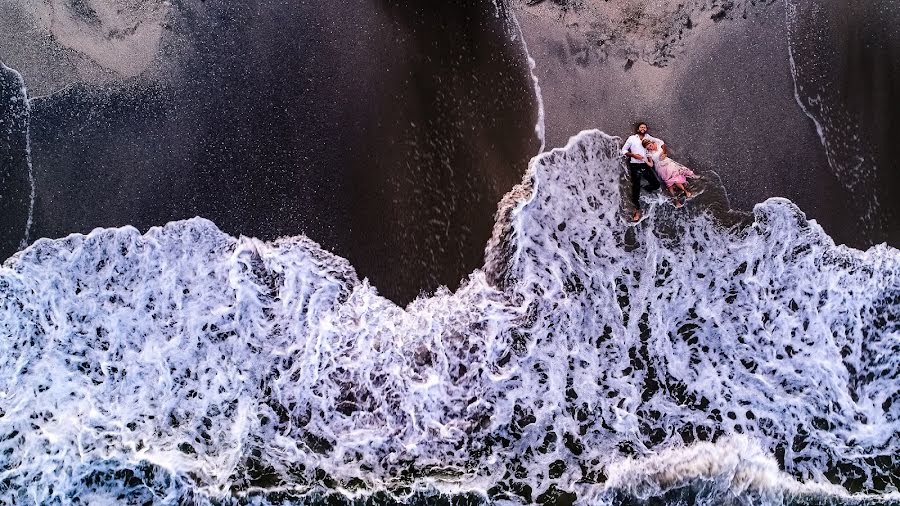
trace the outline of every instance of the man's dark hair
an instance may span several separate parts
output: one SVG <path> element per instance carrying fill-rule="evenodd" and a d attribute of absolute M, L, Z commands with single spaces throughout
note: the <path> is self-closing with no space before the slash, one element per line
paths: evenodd
<path fill-rule="evenodd" d="M 634 125 L 634 132 L 638 134 L 638 130 L 641 125 L 647 126 L 649 131 L 649 127 L 646 122 L 640 121 Z"/>

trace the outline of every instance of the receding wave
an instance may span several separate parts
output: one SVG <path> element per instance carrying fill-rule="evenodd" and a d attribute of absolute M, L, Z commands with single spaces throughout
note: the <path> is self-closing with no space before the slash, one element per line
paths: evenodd
<path fill-rule="evenodd" d="M 524 180 L 500 205 L 484 269 L 473 273 L 454 294 L 444 289 L 401 308 L 384 298 L 346 262 L 301 236 L 269 242 L 227 236 L 203 218 L 177 222 L 141 234 L 130 226 L 38 242 L 8 260 L 0 271 L 0 502 L 11 504 L 87 503 L 92 504 L 281 504 L 335 494 L 343 498 L 380 497 L 387 501 L 426 501 L 430 494 L 464 494 L 489 503 L 639 504 L 650 498 L 685 504 L 813 504 L 817 501 L 882 502 L 900 486 L 900 329 L 900 254 L 884 244 L 862 252 L 837 245 L 790 201 L 774 198 L 756 206 L 751 218 L 729 221 L 700 198 L 677 210 L 661 197 L 649 203 L 646 220 L 630 225 L 620 210 L 621 171 L 613 137 L 587 130 L 563 148 L 535 157 Z"/>

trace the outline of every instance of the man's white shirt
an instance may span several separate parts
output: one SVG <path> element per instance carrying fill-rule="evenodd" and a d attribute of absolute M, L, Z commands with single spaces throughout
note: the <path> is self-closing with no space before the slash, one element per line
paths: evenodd
<path fill-rule="evenodd" d="M 645 160 L 638 160 L 629 156 L 627 162 L 632 163 L 645 163 L 648 156 L 646 149 L 642 145 L 642 140 L 636 133 L 627 138 L 624 145 L 621 150 L 621 154 L 625 155 L 626 152 L 629 152 L 642 155 Z M 660 146 L 664 144 L 664 141 L 645 133 L 644 138 L 649 139 Z"/>

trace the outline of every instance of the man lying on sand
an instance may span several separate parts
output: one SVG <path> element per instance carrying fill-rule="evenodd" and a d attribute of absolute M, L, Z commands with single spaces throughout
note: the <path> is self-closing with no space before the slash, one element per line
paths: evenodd
<path fill-rule="evenodd" d="M 646 123 L 640 121 L 637 125 L 634 135 L 629 136 L 620 152 L 627 157 L 627 163 L 632 184 L 632 200 L 635 206 L 633 221 L 639 221 L 642 215 L 640 207 L 640 181 L 642 177 L 648 181 L 645 190 L 652 192 L 660 188 L 660 183 L 647 161 L 648 157 L 647 149 L 641 144 L 646 138 L 657 143 L 663 154 L 667 152 L 663 141 L 648 134 L 648 127 Z"/>

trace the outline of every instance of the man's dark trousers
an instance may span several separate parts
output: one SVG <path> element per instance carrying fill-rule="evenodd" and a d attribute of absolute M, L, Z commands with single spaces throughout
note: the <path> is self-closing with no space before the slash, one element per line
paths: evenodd
<path fill-rule="evenodd" d="M 656 191 L 661 186 L 652 168 L 645 163 L 635 163 L 629 162 L 628 165 L 630 176 L 632 183 L 632 199 L 636 208 L 640 210 L 640 201 L 639 201 L 641 185 L 640 179 L 642 177 L 646 179 L 648 183 L 644 188 L 648 191 Z"/>

